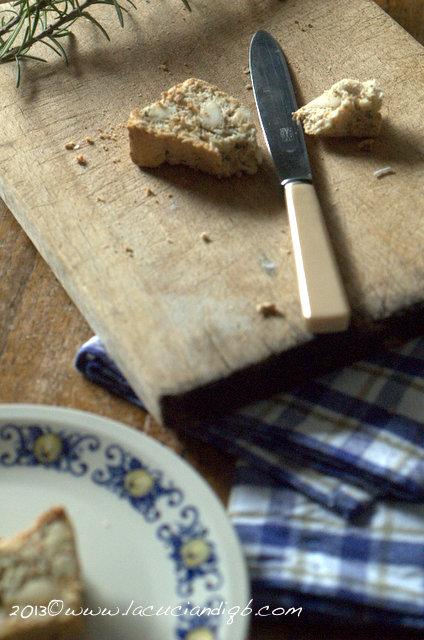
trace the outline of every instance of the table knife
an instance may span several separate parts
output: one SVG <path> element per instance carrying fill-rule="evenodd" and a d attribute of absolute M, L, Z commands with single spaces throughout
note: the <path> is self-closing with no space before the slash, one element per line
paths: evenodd
<path fill-rule="evenodd" d="M 253 90 L 263 132 L 281 184 L 284 188 L 295 262 L 302 314 L 308 330 L 313 333 L 327 333 L 345 331 L 350 322 L 350 310 L 334 254 L 315 190 L 305 141 L 301 124 L 293 120 L 292 114 L 298 107 L 288 65 L 278 42 L 267 32 L 257 31 L 250 42 L 249 63 Z"/>

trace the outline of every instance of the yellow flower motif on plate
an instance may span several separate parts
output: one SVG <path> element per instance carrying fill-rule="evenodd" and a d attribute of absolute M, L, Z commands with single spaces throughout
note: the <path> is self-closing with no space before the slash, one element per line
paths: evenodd
<path fill-rule="evenodd" d="M 211 631 L 205 627 L 200 627 L 189 632 L 187 635 L 185 640 L 214 640 L 214 637 Z"/>
<path fill-rule="evenodd" d="M 191 539 L 183 545 L 181 549 L 181 556 L 185 565 L 190 568 L 199 566 L 209 559 L 211 552 L 210 545 L 202 539 Z"/>
<path fill-rule="evenodd" d="M 142 497 L 148 494 L 152 488 L 154 483 L 154 479 L 149 473 L 142 469 L 137 469 L 127 473 L 124 480 L 124 486 L 127 492 L 133 497 Z"/>
<path fill-rule="evenodd" d="M 38 462 L 45 464 L 49 464 L 58 460 L 62 453 L 63 447 L 62 442 L 60 437 L 51 433 L 40 435 L 35 441 L 34 446 L 34 455 Z"/>

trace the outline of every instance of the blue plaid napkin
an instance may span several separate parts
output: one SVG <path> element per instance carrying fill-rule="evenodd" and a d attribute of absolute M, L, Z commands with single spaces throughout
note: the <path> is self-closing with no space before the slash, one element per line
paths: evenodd
<path fill-rule="evenodd" d="M 229 415 L 210 419 L 192 434 L 234 454 L 241 460 L 229 504 L 229 510 L 246 554 L 256 603 L 303 607 L 307 614 L 332 616 L 359 622 L 393 624 L 424 628 L 424 339 L 418 339 L 399 349 L 384 353 L 303 385 L 290 393 L 281 393 L 268 400 L 255 403 Z M 142 404 L 109 357 L 98 338 L 93 338 L 79 350 L 76 367 L 91 380 L 138 405 Z"/>
<path fill-rule="evenodd" d="M 302 607 L 306 619 L 319 615 L 347 621 L 351 624 L 377 624 L 407 626 L 424 629 L 424 505 L 413 505 L 403 502 L 379 501 L 368 515 L 351 523 L 298 492 L 273 481 L 265 474 L 258 473 L 246 464 L 240 464 L 237 481 L 232 491 L 229 507 L 229 513 L 241 539 L 248 564 L 256 606 Z"/>

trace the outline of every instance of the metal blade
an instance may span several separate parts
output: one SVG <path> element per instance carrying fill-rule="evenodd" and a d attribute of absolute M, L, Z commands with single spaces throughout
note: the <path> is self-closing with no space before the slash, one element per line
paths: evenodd
<path fill-rule="evenodd" d="M 292 113 L 298 109 L 290 73 L 284 55 L 277 41 L 268 33 L 264 31 L 257 31 L 253 37 L 250 45 L 249 60 L 252 83 L 257 107 L 264 135 L 282 185 L 295 180 L 312 181 L 311 171 L 305 142 L 301 124 L 293 120 Z"/>

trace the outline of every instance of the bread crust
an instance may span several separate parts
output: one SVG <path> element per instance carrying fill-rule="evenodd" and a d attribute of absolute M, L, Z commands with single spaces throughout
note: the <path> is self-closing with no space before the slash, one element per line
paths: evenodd
<path fill-rule="evenodd" d="M 69 599 L 64 598 L 64 612 L 69 607 L 77 611 L 82 605 L 81 597 L 82 591 L 81 571 L 76 552 L 73 527 L 63 507 L 56 506 L 39 516 L 32 526 L 10 538 L 0 540 L 0 640 L 76 640 L 84 627 L 84 621 L 81 615 L 52 615 L 40 616 L 33 615 L 27 618 L 20 617 L 18 612 L 16 617 L 11 617 L 13 602 L 5 602 L 2 581 L 3 563 L 14 556 L 17 557 L 25 549 L 28 555 L 28 546 L 34 545 L 33 552 L 36 557 L 45 552 L 40 536 L 47 532 L 49 525 L 61 524 L 66 534 L 66 544 L 71 546 L 73 553 L 72 575 L 60 577 L 61 587 L 65 588 Z M 53 583 L 58 580 L 54 575 L 42 577 L 50 578 Z M 63 595 L 58 587 L 57 599 L 62 599 Z M 24 608 L 25 604 L 19 601 L 20 612 Z M 49 604 L 45 601 L 44 606 Z M 29 577 L 31 572 L 29 568 Z"/>

